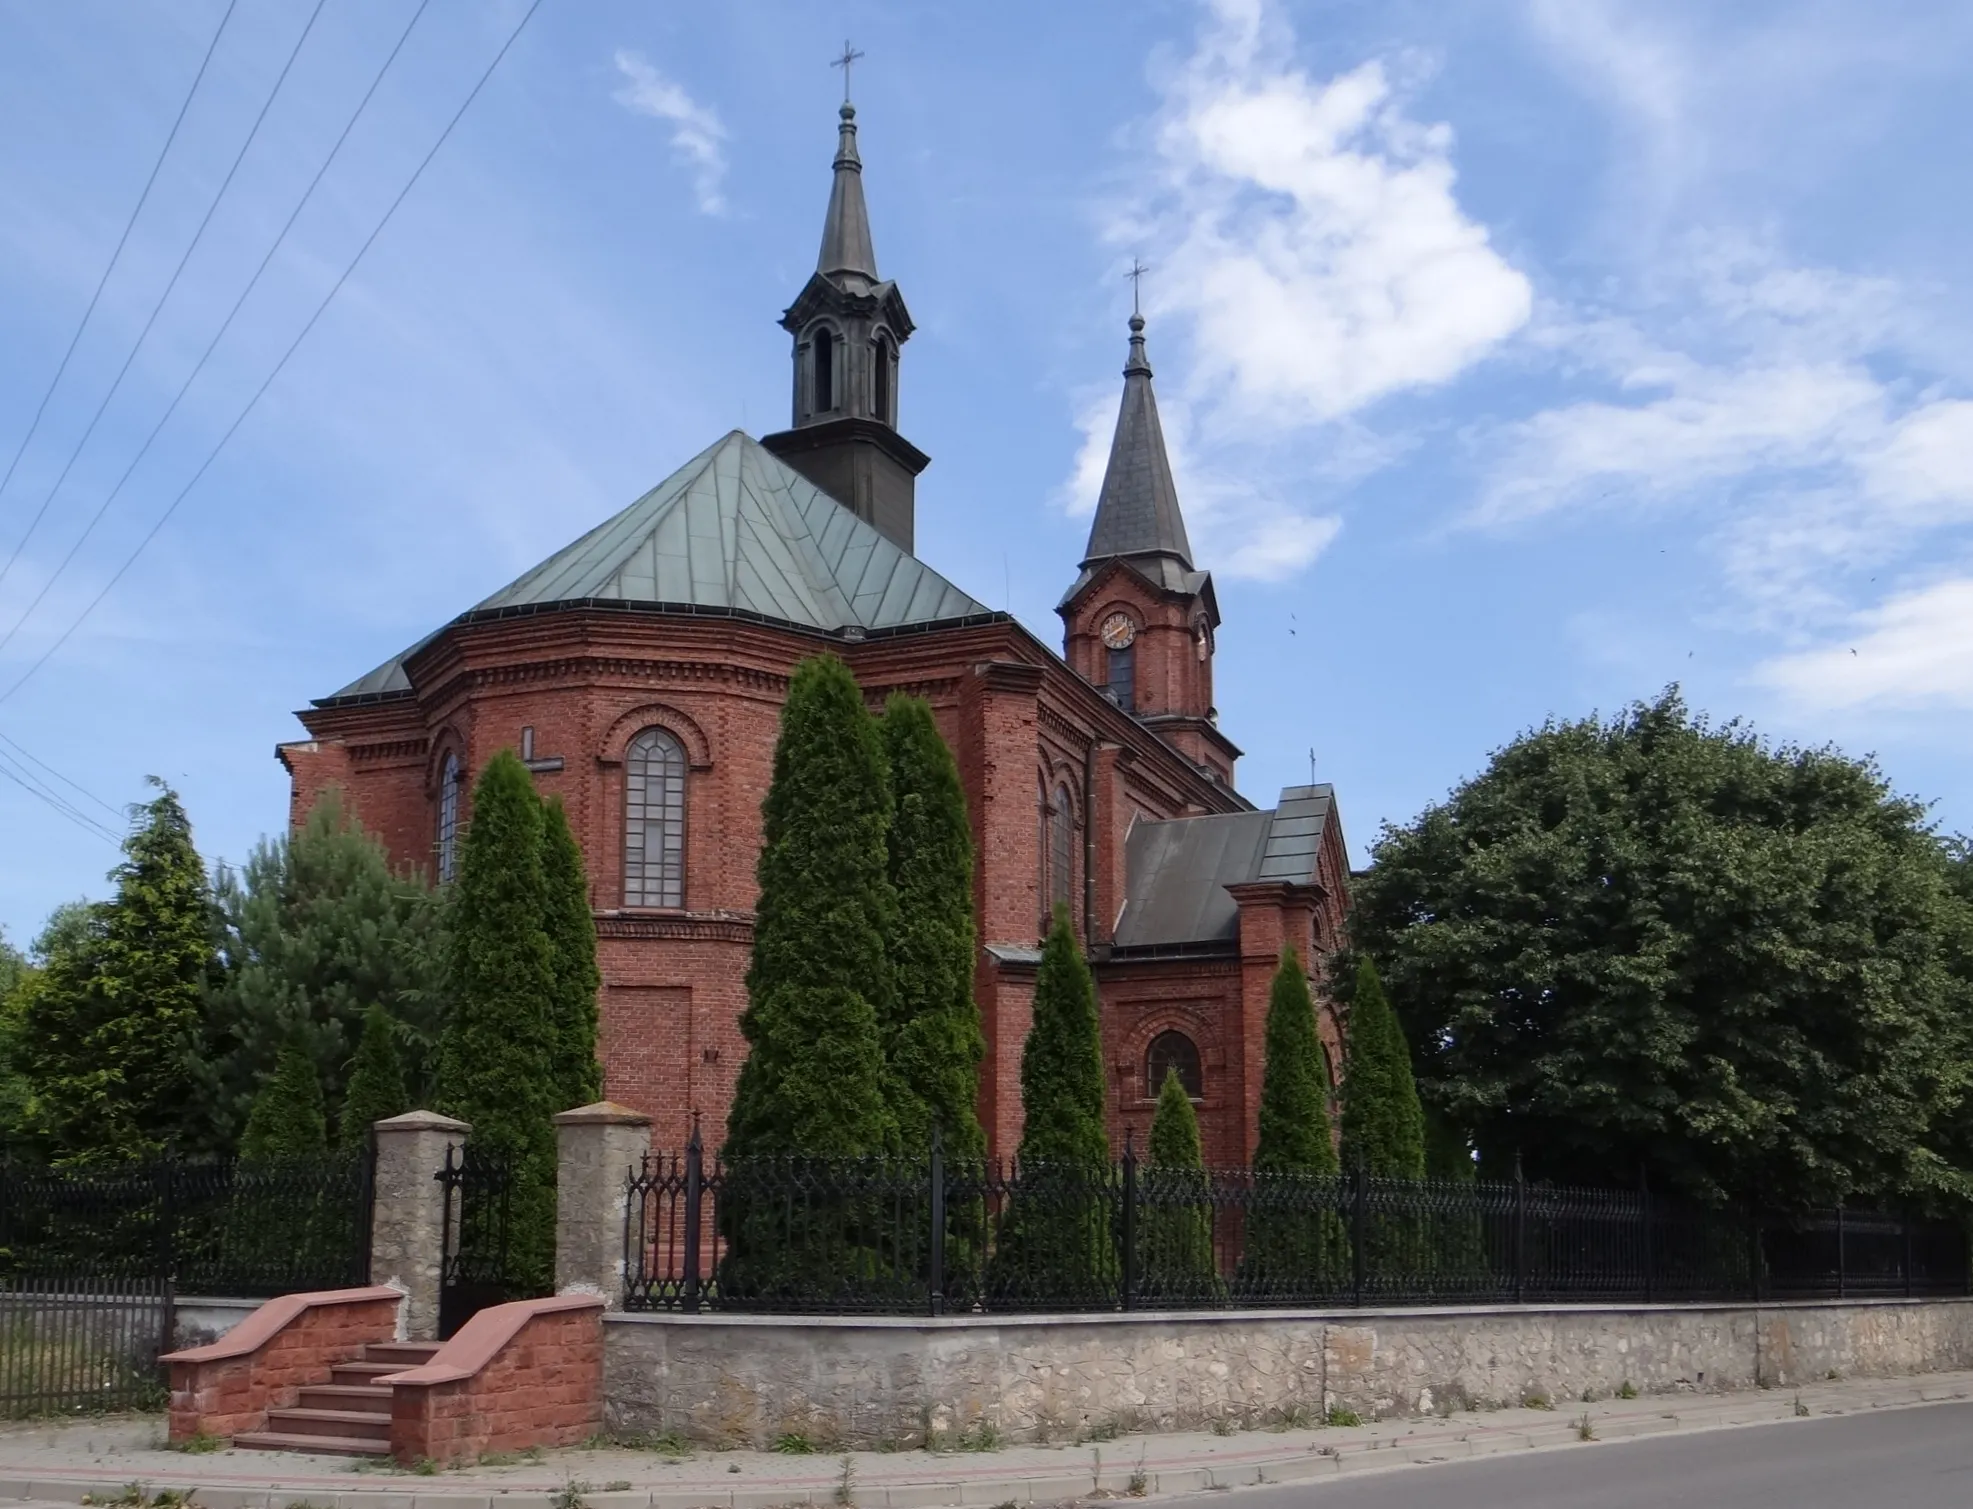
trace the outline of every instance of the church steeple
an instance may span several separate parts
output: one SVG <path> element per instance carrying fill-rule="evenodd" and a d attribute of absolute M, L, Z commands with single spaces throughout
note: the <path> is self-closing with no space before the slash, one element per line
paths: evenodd
<path fill-rule="evenodd" d="M 846 97 L 839 111 L 839 137 L 816 271 L 779 321 L 794 339 L 791 428 L 762 438 L 762 444 L 908 552 L 915 536 L 915 478 L 930 459 L 897 432 L 901 348 L 915 327 L 896 285 L 879 277 L 865 199 L 854 107 Z M 846 48 L 844 61 L 858 56 Z"/>
<path fill-rule="evenodd" d="M 1129 321 L 1129 352 L 1123 372 L 1124 388 L 1109 457 L 1079 575 L 1057 608 L 1065 623 L 1065 657 L 1080 674 L 1165 737 L 1202 768 L 1229 782 L 1238 751 L 1218 732 L 1212 701 L 1212 656 L 1219 615 L 1210 574 L 1195 568 L 1156 404 L 1141 312 L 1134 309 Z"/>

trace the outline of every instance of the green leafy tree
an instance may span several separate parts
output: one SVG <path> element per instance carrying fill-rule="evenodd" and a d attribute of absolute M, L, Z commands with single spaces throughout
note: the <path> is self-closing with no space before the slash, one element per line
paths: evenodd
<path fill-rule="evenodd" d="M 550 1010 L 559 1043 L 555 1072 L 560 1111 L 591 1104 L 602 1098 L 602 1073 L 597 1053 L 599 972 L 594 919 L 583 858 L 560 797 L 550 799 L 545 806 L 542 861 L 550 908 L 544 922 L 553 948 L 555 987 Z"/>
<path fill-rule="evenodd" d="M 299 1034 L 279 1053 L 274 1070 L 255 1096 L 240 1144 L 241 1159 L 264 1161 L 296 1159 L 323 1154 L 327 1145 L 327 1123 L 324 1095 L 311 1048 Z"/>
<path fill-rule="evenodd" d="M 1348 1020 L 1341 1120 L 1343 1163 L 1350 1169 L 1390 1178 L 1421 1179 L 1425 1173 L 1425 1119 L 1402 1030 L 1370 959 L 1360 958 Z"/>
<path fill-rule="evenodd" d="M 1113 1295 L 1117 1277 L 1116 1253 L 1111 1229 L 1112 1171 L 1104 1115 L 1105 1103 L 1099 1020 L 1094 980 L 1065 908 L 1058 905 L 1037 971 L 1030 1029 L 1024 1045 L 1021 1074 L 1024 1126 L 1017 1159 L 1018 1181 L 1001 1223 L 989 1278 L 992 1292 L 1011 1303 L 1030 1296 L 1106 1304 Z"/>
<path fill-rule="evenodd" d="M 0 930 L 0 1158 L 20 1160 L 31 1155 L 32 1139 L 30 1120 L 32 1100 L 31 1086 L 19 1065 L 27 1002 L 40 974 L 26 955 L 11 945 Z"/>
<path fill-rule="evenodd" d="M 896 1124 L 887 1103 L 881 1029 L 891 1002 L 885 939 L 896 923 L 886 838 L 892 808 L 882 737 L 847 666 L 832 655 L 802 661 L 792 675 L 766 797 L 754 944 L 741 1029 L 749 1045 L 730 1111 L 725 1149 L 729 1179 L 721 1210 L 728 1246 L 720 1283 L 731 1292 L 757 1294 L 785 1285 L 841 1287 L 878 1276 L 876 1214 L 848 1197 L 816 1196 L 798 1221 L 781 1220 L 770 1184 L 751 1197 L 749 1178 L 772 1179 L 764 1160 L 843 1160 L 888 1153 L 896 1147 Z"/>
<path fill-rule="evenodd" d="M 241 1135 L 253 1097 L 286 1046 L 299 1040 L 311 1054 L 330 1106 L 340 1108 L 366 1011 L 377 1004 L 389 1015 L 419 1083 L 427 1084 L 442 1011 L 446 962 L 441 901 L 415 872 L 393 872 L 380 841 L 356 822 L 338 789 L 323 792 L 299 829 L 257 844 L 239 875 L 222 869 L 217 886 L 226 969 L 208 995 L 201 1086 L 218 1148 L 231 1149 Z"/>
<path fill-rule="evenodd" d="M 544 924 L 552 909 L 543 863 L 543 809 L 526 768 L 509 749 L 492 758 L 476 784 L 454 887 L 451 920 L 450 1010 L 438 1049 L 437 1108 L 470 1123 L 475 1146 L 507 1164 L 512 1180 L 508 1197 L 508 1278 L 514 1286 L 541 1289 L 553 1281 L 556 1146 L 551 1117 L 559 1110 L 555 1070 L 562 1043 L 549 1010 L 556 982 L 554 947 Z"/>
<path fill-rule="evenodd" d="M 1704 1199 L 1753 1197 L 1795 1205 L 1958 1190 L 1966 1180 L 1941 1157 L 1969 1072 L 1968 904 L 1920 803 L 1893 796 L 1875 766 L 1826 750 L 1770 746 L 1736 723 L 1717 728 L 1689 714 L 1675 691 L 1611 719 L 1550 723 L 1513 741 L 1443 803 L 1380 836 L 1374 866 L 1354 889 L 1353 938 L 1383 969 L 1417 1048 L 1420 1094 L 1473 1133 L 1487 1166 L 1506 1165 L 1519 1148 L 1531 1179 L 1631 1184 L 1645 1162 L 1658 1189 Z"/>
<path fill-rule="evenodd" d="M 122 863 L 111 873 L 116 897 L 71 920 L 68 933 L 50 956 L 26 1005 L 19 1063 L 33 1098 L 36 1138 L 60 1164 L 92 1163 L 153 1156 L 202 1135 L 193 1067 L 205 991 L 215 967 L 211 897 L 186 815 L 175 792 L 159 783 L 159 796 L 135 809 Z"/>
<path fill-rule="evenodd" d="M 1205 1168 L 1196 1112 L 1175 1069 L 1168 1069 L 1151 1128 L 1148 1164 L 1138 1174 L 1139 1208 L 1137 1218 L 1139 1294 L 1143 1303 L 1193 1304 L 1223 1300 L 1226 1291 L 1217 1269 L 1213 1245 L 1213 1211 L 1210 1180 Z"/>
<path fill-rule="evenodd" d="M 1252 1209 L 1247 1220 L 1240 1276 L 1242 1290 L 1257 1298 L 1314 1297 L 1339 1280 L 1349 1266 L 1348 1242 L 1339 1214 L 1338 1160 L 1330 1114 L 1330 1079 L 1309 983 L 1297 953 L 1286 948 L 1272 981 L 1263 1042 L 1264 1064 L 1253 1167 L 1256 1175 Z"/>
<path fill-rule="evenodd" d="M 339 1144 L 352 1154 L 367 1148 L 373 1123 L 404 1113 L 412 1107 L 397 1046 L 395 1026 L 381 1004 L 374 1003 L 365 1014 L 355 1056 L 351 1066 L 339 1123 Z"/>

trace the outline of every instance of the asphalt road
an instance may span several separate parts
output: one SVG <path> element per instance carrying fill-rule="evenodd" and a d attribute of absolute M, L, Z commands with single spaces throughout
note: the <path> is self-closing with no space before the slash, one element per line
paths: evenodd
<path fill-rule="evenodd" d="M 1657 1509 L 1669 1506 L 1702 1506 L 1706 1509 L 1973 1509 L 1973 1403 L 1896 1409 L 1487 1458 L 1471 1462 L 1396 1469 L 1317 1483 L 1246 1489 L 1179 1500 L 1194 1509 L 1205 1498 L 1223 1509 L 1574 1509 Z"/>

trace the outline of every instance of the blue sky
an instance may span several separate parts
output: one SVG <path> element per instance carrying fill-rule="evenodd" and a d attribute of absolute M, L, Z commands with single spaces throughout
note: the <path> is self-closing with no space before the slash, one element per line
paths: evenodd
<path fill-rule="evenodd" d="M 1871 752 L 1950 829 L 1973 828 L 1973 372 L 1973 128 L 1963 107 L 1973 10 L 1956 0 L 1885 5 L 1496 0 L 952 5 L 886 0 L 691 6 L 547 0 L 264 398 L 123 576 L 104 593 L 337 279 L 525 11 L 525 0 L 442 0 L 429 6 L 213 356 L 120 492 L 102 506 L 233 305 L 415 9 L 415 0 L 326 0 L 175 288 L 38 527 L 21 543 L 155 305 L 316 6 L 313 0 L 239 0 L 101 302 L 0 504 L 0 667 L 0 775 L 39 781 L 109 830 L 152 772 L 181 788 L 208 856 L 237 860 L 286 814 L 275 743 L 300 734 L 290 711 L 354 678 L 632 499 L 725 430 L 785 424 L 788 350 L 775 321 L 810 269 L 826 196 L 842 37 L 867 51 L 854 79 L 878 255 L 922 323 L 904 354 L 900 427 L 935 459 L 919 488 L 920 555 L 1055 644 L 1054 602 L 1075 573 L 1119 389 L 1130 258 L 1143 257 L 1150 349 L 1195 551 L 1219 582 L 1218 701 L 1253 798 L 1316 773 L 1337 783 L 1354 856 L 1545 717 L 1614 709 L 1678 680 L 1695 706 L 1781 737 Z M 20 444 L 219 24 L 226 0 L 0 0 L 0 468 Z M 104 892 L 113 843 L 0 778 L 0 925 L 21 942 L 62 899 Z"/>

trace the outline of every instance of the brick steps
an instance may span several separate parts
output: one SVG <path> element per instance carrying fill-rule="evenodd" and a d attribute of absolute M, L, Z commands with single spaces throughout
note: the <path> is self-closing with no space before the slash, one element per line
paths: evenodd
<path fill-rule="evenodd" d="M 302 1387 L 296 1406 L 268 1409 L 264 1429 L 234 1437 L 233 1445 L 247 1449 L 371 1456 L 389 1455 L 392 1389 L 374 1380 L 421 1365 L 439 1351 L 436 1344 L 393 1342 L 368 1344 L 359 1359 L 334 1365 L 330 1382 Z"/>

